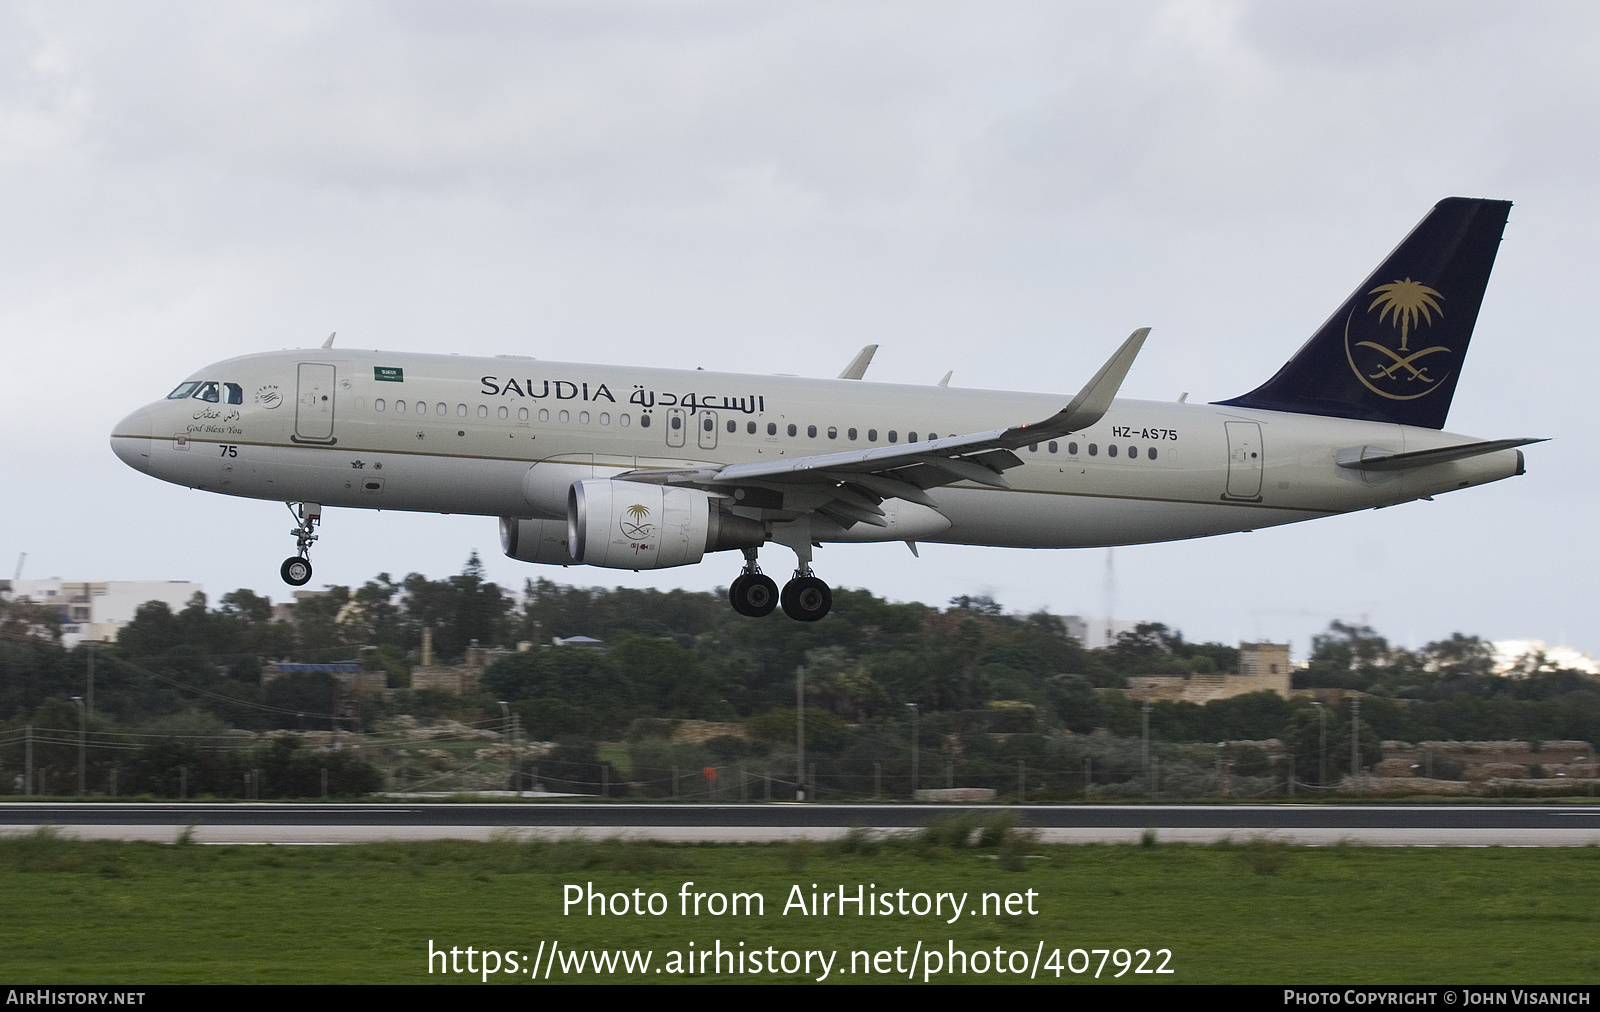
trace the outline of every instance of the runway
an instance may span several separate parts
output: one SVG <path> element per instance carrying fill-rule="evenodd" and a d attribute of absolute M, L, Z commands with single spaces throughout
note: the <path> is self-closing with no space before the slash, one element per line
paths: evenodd
<path fill-rule="evenodd" d="M 1162 842 L 1211 843 L 1260 837 L 1301 845 L 1446 846 L 1600 846 L 1600 806 L 1560 805 L 1032 805 L 1008 807 L 929 804 L 843 805 L 776 803 L 729 804 L 531 803 L 372 804 L 226 803 L 96 803 L 10 802 L 0 804 L 0 834 L 26 833 L 46 825 L 75 838 L 172 842 L 187 830 L 195 843 L 304 845 L 449 839 L 618 837 L 692 843 L 771 842 L 799 838 L 827 841 L 858 827 L 887 832 L 910 831 L 936 817 L 965 811 L 984 817 L 1003 811 L 1013 812 L 1046 843 L 1135 843 L 1149 830 Z"/>

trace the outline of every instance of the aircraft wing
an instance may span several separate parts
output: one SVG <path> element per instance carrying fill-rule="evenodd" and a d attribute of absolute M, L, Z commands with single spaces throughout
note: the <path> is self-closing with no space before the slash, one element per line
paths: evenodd
<path fill-rule="evenodd" d="M 1001 472 L 1023 463 L 1013 450 L 1090 427 L 1106 413 L 1150 331 L 1147 327 L 1135 331 L 1063 409 L 1042 421 L 918 442 L 767 461 L 677 470 L 627 472 L 616 477 L 621 480 L 688 486 L 731 495 L 738 487 L 814 493 L 803 498 L 818 504 L 810 507 L 847 527 L 857 522 L 887 527 L 880 504 L 884 499 L 899 498 L 931 507 L 935 504 L 925 490 L 966 481 L 1002 488 L 1010 486 Z"/>

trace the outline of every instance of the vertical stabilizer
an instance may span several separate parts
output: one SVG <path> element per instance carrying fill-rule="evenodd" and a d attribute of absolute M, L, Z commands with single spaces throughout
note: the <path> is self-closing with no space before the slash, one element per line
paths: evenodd
<path fill-rule="evenodd" d="M 1219 404 L 1281 411 L 1383 421 L 1439 429 L 1444 425 L 1511 205 L 1509 201 L 1452 197 L 1440 202 L 1275 376 L 1255 390 Z"/>

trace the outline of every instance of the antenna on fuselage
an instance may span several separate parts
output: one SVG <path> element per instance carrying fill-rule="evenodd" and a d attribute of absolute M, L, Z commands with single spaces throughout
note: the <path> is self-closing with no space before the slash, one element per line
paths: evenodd
<path fill-rule="evenodd" d="M 336 334 L 336 332 L 332 332 L 322 345 L 323 350 L 332 348 Z"/>
<path fill-rule="evenodd" d="M 20 580 L 27 553 L 22 551 L 19 556 L 13 579 L 15 581 Z"/>

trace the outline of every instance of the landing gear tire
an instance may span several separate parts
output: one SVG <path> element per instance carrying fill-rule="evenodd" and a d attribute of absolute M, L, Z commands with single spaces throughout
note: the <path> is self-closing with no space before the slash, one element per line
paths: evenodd
<path fill-rule="evenodd" d="M 824 618 L 831 609 L 831 590 L 825 582 L 813 576 L 800 576 L 789 581 L 782 590 L 781 605 L 786 615 L 798 621 L 813 622 Z"/>
<path fill-rule="evenodd" d="M 296 556 L 285 560 L 280 568 L 280 574 L 285 583 L 297 587 L 302 586 L 310 581 L 313 570 L 309 559 Z"/>
<path fill-rule="evenodd" d="M 736 577 L 729 589 L 729 598 L 734 610 L 741 615 L 758 618 L 768 615 L 777 607 L 780 595 L 776 583 L 771 578 L 759 573 L 745 573 Z"/>

